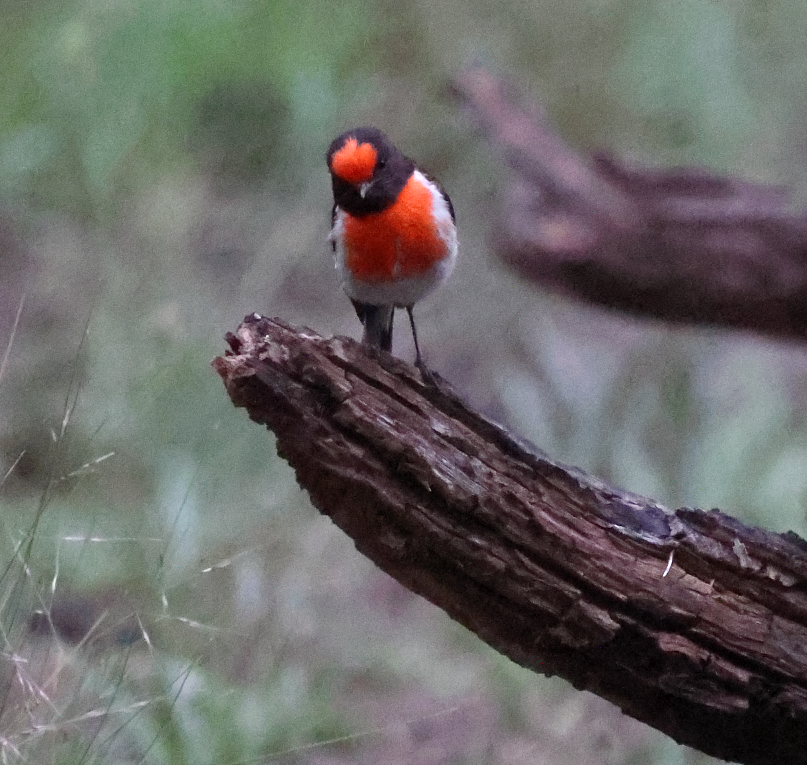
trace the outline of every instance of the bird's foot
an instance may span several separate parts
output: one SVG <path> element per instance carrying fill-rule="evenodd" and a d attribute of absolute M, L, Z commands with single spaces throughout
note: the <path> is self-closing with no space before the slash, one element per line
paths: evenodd
<path fill-rule="evenodd" d="M 439 386 L 439 375 L 428 368 L 422 360 L 423 359 L 418 359 L 415 363 L 416 367 L 419 369 L 423 383 L 431 387 L 438 388 Z"/>

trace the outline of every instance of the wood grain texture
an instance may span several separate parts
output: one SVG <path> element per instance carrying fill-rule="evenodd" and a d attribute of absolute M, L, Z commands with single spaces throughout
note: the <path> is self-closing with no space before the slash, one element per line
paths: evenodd
<path fill-rule="evenodd" d="M 234 404 L 276 434 L 278 453 L 289 462 L 316 506 L 354 539 L 357 549 L 410 589 L 432 601 L 504 655 L 542 674 L 558 675 L 617 704 L 626 713 L 701 751 L 729 760 L 758 764 L 807 763 L 807 543 L 793 534 L 779 535 L 747 526 L 720 512 L 683 508 L 673 511 L 553 460 L 472 410 L 441 380 L 436 388 L 424 385 L 416 369 L 386 354 L 369 351 L 348 338 L 325 339 L 313 332 L 253 314 L 228 339 L 230 350 L 213 362 Z"/>

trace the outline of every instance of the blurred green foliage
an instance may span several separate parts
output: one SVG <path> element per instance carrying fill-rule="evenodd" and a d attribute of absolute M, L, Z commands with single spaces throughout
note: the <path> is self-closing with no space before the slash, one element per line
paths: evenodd
<path fill-rule="evenodd" d="M 2 637 L 0 740 L 4 761 L 74 763 L 384 762 L 400 750 L 441 752 L 451 762 L 518 762 L 539 754 L 570 763 L 606 751 L 609 763 L 704 761 L 614 714 L 610 707 L 512 665 L 364 563 L 346 540 L 312 510 L 267 435 L 232 408 L 208 365 L 241 315 L 257 309 L 328 332 L 357 332 L 356 322 L 333 277 L 324 243 L 330 204 L 323 154 L 332 136 L 350 124 L 376 123 L 445 182 L 457 208 L 463 256 L 452 284 L 422 308 L 421 332 L 433 364 L 478 404 L 556 456 L 670 504 L 715 505 L 777 530 L 805 531 L 807 378 L 803 350 L 722 333 L 641 324 L 530 291 L 493 263 L 488 254 L 502 171 L 446 92 L 447 80 L 469 62 L 511 72 L 529 98 L 542 101 L 564 138 L 584 149 L 603 148 L 650 163 L 697 163 L 748 177 L 788 183 L 803 197 L 805 99 L 807 6 L 794 0 L 583 0 L 299 3 L 288 0 L 64 0 L 51 3 L 7 1 L 0 31 L 0 352 L 11 335 L 18 304 L 23 312 L 0 384 L 1 597 Z"/>

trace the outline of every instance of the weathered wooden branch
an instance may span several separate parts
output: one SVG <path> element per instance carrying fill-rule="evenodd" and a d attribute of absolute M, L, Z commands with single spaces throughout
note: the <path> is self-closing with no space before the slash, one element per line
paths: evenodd
<path fill-rule="evenodd" d="M 748 329 L 783 337 L 807 338 L 807 212 L 791 210 L 783 189 L 715 175 L 697 168 L 659 169 L 633 168 L 605 156 L 585 157 L 571 148 L 553 131 L 539 107 L 522 108 L 504 81 L 481 69 L 470 70 L 456 80 L 454 88 L 512 169 L 504 194 L 501 218 L 493 244 L 500 257 L 521 276 L 541 286 L 626 312 L 678 322 L 710 324 Z"/>
<path fill-rule="evenodd" d="M 213 362 L 234 404 L 276 433 L 278 453 L 290 463 L 316 506 L 354 539 L 357 549 L 410 589 L 426 597 L 502 653 L 537 672 L 558 675 L 619 705 L 626 713 L 705 753 L 744 763 L 780 765 L 807 763 L 807 543 L 792 534 L 780 535 L 749 527 L 722 513 L 683 508 L 674 512 L 550 459 L 470 409 L 445 385 L 426 387 L 415 369 L 386 354 L 374 354 L 347 338 L 326 339 L 275 320 L 251 316 L 228 339 L 231 351 Z"/>

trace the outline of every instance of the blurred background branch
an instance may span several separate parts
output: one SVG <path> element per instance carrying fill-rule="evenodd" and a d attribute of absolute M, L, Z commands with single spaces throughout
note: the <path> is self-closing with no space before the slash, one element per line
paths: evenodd
<path fill-rule="evenodd" d="M 522 106 L 507 81 L 479 68 L 468 70 L 453 81 L 455 90 L 511 170 L 504 189 L 502 211 L 495 228 L 494 246 L 500 258 L 523 278 L 545 288 L 633 314 L 679 323 L 723 326 L 756 331 L 785 338 L 807 340 L 807 212 L 793 209 L 784 189 L 712 173 L 702 168 L 639 168 L 605 155 L 586 156 L 568 146 L 554 131 L 540 106 Z"/>

